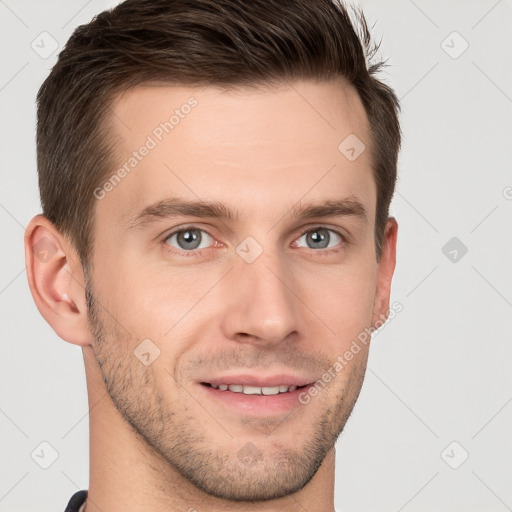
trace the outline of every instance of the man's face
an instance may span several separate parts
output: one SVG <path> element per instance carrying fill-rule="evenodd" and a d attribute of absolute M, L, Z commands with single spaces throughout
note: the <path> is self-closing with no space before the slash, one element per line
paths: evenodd
<path fill-rule="evenodd" d="M 371 169 L 367 117 L 355 91 L 341 82 L 298 82 L 271 90 L 227 92 L 213 88 L 139 87 L 117 98 L 112 106 L 112 133 L 116 141 L 117 164 L 112 175 L 138 151 L 137 163 L 128 164 L 129 171 L 96 204 L 92 281 L 88 287 L 95 300 L 89 309 L 93 348 L 114 405 L 148 445 L 193 484 L 210 494 L 227 499 L 260 500 L 284 496 L 303 487 L 313 477 L 342 430 L 361 389 L 366 363 L 366 347 L 307 403 L 298 396 L 309 388 L 268 396 L 214 388 L 209 384 L 246 385 L 268 388 L 261 392 L 276 393 L 276 386 L 313 384 L 329 371 L 359 333 L 371 325 L 378 275 L 374 244 L 376 189 Z M 169 217 L 170 207 L 140 218 L 139 213 L 152 204 L 172 199 L 184 202 L 222 203 L 233 213 L 232 217 L 196 216 L 191 209 Z M 344 200 L 350 202 L 345 212 L 324 216 L 300 217 L 299 207 Z M 352 162 L 337 147 L 349 134 L 355 134 L 368 148 Z M 160 124 L 167 121 L 177 108 L 179 120 L 167 134 Z M 145 144 L 149 149 L 144 157 L 138 149 Z M 260 389 L 242 388 L 246 392 L 260 393 Z"/>

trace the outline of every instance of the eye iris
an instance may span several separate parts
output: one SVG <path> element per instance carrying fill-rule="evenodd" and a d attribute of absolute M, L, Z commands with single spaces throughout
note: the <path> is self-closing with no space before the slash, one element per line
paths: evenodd
<path fill-rule="evenodd" d="M 186 249 L 193 249 L 197 248 L 200 244 L 201 240 L 201 236 L 199 230 L 195 229 L 190 229 L 179 232 L 177 236 L 177 241 L 181 248 Z"/>
<path fill-rule="evenodd" d="M 321 245 L 313 248 L 324 248 L 328 246 L 330 239 L 329 231 L 323 228 L 320 228 L 308 233 L 307 238 L 308 243 L 311 242 L 314 244 L 319 244 Z"/>

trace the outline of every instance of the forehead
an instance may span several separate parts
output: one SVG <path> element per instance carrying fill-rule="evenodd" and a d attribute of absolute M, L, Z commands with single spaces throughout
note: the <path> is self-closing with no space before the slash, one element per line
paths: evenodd
<path fill-rule="evenodd" d="M 191 87 L 160 85 L 140 86 L 116 97 L 110 108 L 109 131 L 114 142 L 116 163 L 107 178 L 114 178 L 108 192 L 98 205 L 98 215 L 113 215 L 119 223 L 127 223 L 137 211 L 154 202 L 170 197 L 223 202 L 230 204 L 243 215 L 257 214 L 275 220 L 279 207 L 289 208 L 302 197 L 308 200 L 334 199 L 343 196 L 355 197 L 365 204 L 370 217 L 374 216 L 375 187 L 372 176 L 369 146 L 368 119 L 356 90 L 341 79 L 327 82 L 298 81 L 277 87 L 226 90 L 214 87 Z M 367 148 L 356 160 L 350 161 L 339 148 L 345 139 L 355 136 Z"/>

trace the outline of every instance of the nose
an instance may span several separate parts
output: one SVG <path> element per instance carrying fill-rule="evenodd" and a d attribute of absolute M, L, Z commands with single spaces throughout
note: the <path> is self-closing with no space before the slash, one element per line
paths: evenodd
<path fill-rule="evenodd" d="M 248 343 L 260 346 L 271 347 L 285 340 L 289 341 L 292 335 L 302 329 L 299 324 L 300 314 L 300 302 L 294 293 L 294 281 L 290 271 L 276 258 L 272 257 L 260 258 L 250 264 L 239 260 L 230 274 L 229 283 L 225 292 L 230 296 L 224 296 L 226 306 L 222 324 L 223 332 L 227 339 L 232 339 L 241 343 Z"/>

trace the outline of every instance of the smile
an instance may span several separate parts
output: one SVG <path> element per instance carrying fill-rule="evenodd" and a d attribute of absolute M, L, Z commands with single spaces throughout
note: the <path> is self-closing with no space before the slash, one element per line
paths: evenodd
<path fill-rule="evenodd" d="M 297 389 L 305 387 L 306 386 L 289 386 L 283 385 L 267 387 L 261 387 L 237 384 L 223 384 L 215 385 L 207 383 L 202 383 L 222 391 L 229 391 L 237 393 L 242 393 L 248 395 L 274 395 L 291 392 Z"/>

